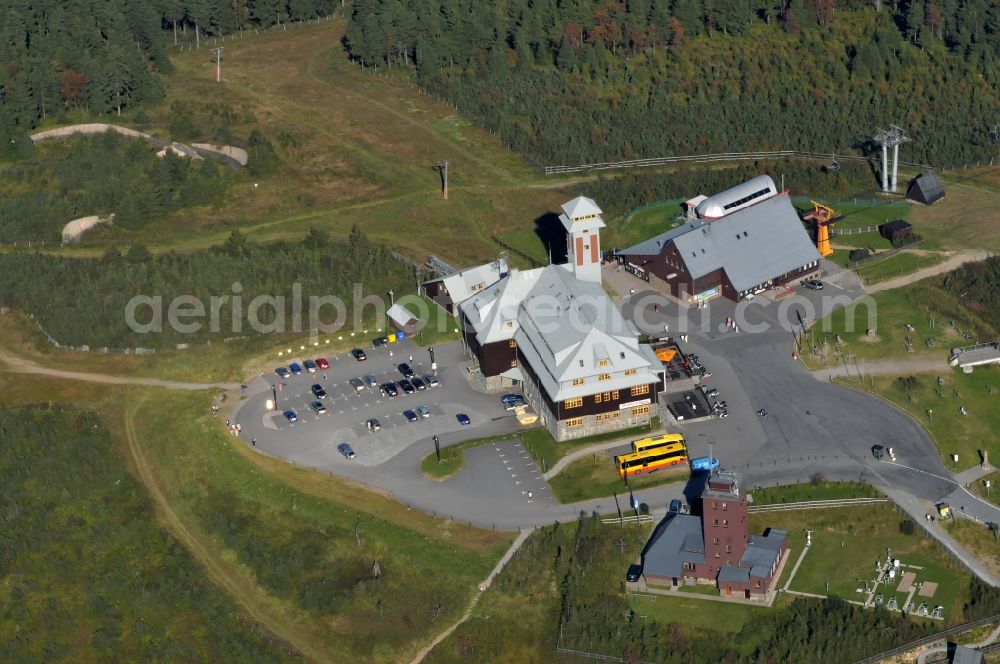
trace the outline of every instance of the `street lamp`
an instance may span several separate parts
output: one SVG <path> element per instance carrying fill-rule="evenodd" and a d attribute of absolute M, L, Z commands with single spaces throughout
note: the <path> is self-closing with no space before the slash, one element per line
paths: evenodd
<path fill-rule="evenodd" d="M 390 306 L 394 306 L 394 291 L 389 289 L 388 293 L 390 300 Z"/>
<path fill-rule="evenodd" d="M 439 438 L 436 434 L 432 436 L 434 444 L 437 462 L 440 463 L 441 460 L 440 455 L 440 451 Z"/>
<path fill-rule="evenodd" d="M 277 389 L 275 384 L 272 384 L 271 386 L 273 398 L 273 406 L 274 410 L 277 410 Z"/>

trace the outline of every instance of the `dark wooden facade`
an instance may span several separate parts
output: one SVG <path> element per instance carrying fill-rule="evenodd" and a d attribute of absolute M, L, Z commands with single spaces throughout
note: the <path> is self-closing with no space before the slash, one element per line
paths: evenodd
<path fill-rule="evenodd" d="M 647 385 L 649 391 L 645 394 L 631 396 L 631 388 L 620 389 L 616 398 L 614 394 L 615 390 L 610 390 L 581 397 L 582 405 L 575 407 L 566 407 L 566 401 L 558 401 L 558 411 L 552 410 L 559 420 L 563 420 L 578 417 L 588 416 L 619 411 L 621 404 L 649 399 L 649 405 L 654 407 L 657 402 L 658 389 L 661 385 L 657 383 L 652 383 Z M 586 386 L 590 389 L 598 387 L 599 383 Z M 601 397 L 600 401 L 596 400 L 599 395 Z"/>
<path fill-rule="evenodd" d="M 468 347 L 479 363 L 482 374 L 487 377 L 497 376 L 521 364 L 520 358 L 517 352 L 516 342 L 512 340 L 504 340 L 481 345 L 476 338 L 476 334 L 474 329 L 463 316 L 460 316 L 464 338 Z"/>
<path fill-rule="evenodd" d="M 443 279 L 423 283 L 423 288 L 425 295 L 448 312 L 450 314 L 455 315 L 456 311 L 455 304 L 444 285 Z"/>

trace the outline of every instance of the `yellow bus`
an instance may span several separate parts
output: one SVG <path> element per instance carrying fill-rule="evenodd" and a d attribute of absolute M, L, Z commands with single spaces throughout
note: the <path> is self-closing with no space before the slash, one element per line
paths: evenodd
<path fill-rule="evenodd" d="M 685 445 L 685 440 L 682 434 L 676 433 L 667 433 L 659 436 L 649 437 L 632 441 L 632 447 L 633 453 L 643 452 L 649 450 L 676 444 L 679 443 Z"/>
<path fill-rule="evenodd" d="M 688 452 L 683 437 L 679 441 L 647 448 L 643 451 L 634 452 L 614 457 L 620 477 L 632 476 L 642 473 L 652 472 L 664 468 L 681 464 L 686 464 L 688 460 Z"/>

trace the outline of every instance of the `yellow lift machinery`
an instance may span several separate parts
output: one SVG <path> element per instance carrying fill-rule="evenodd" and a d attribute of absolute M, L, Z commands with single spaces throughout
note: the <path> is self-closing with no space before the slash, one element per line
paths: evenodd
<path fill-rule="evenodd" d="M 830 238 L 830 231 L 835 222 L 842 217 L 837 216 L 832 208 L 816 201 L 811 201 L 815 209 L 803 215 L 803 221 L 812 221 L 814 225 L 814 236 L 817 249 L 821 256 L 825 258 L 833 254 Z"/>

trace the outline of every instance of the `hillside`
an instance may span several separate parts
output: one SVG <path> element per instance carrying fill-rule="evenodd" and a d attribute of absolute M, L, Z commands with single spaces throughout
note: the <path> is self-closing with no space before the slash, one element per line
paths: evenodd
<path fill-rule="evenodd" d="M 823 1 L 778 3 L 731 0 L 652 0 L 624 3 L 583 0 L 568 2 L 513 0 L 499 4 L 426 0 L 404 4 L 390 0 L 357 0 L 345 42 L 353 57 L 366 63 L 414 68 L 422 86 L 453 101 L 463 112 L 501 134 L 512 147 L 544 163 L 583 163 L 664 155 L 771 149 L 795 149 L 830 152 L 866 147 L 876 128 L 898 123 L 915 139 L 901 151 L 905 160 L 945 166 L 997 152 L 991 133 L 1000 107 L 1000 5 L 983 0 L 952 2 L 914 0 L 884 5 L 878 13 L 868 3 Z"/>

